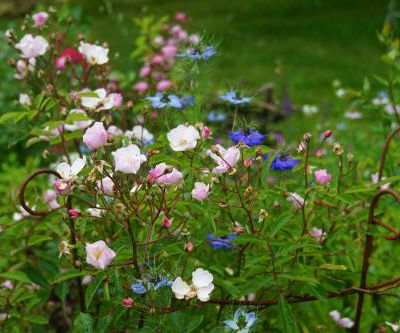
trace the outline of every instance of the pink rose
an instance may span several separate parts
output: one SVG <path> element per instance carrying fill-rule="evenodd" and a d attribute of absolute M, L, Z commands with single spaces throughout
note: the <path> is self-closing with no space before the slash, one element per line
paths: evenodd
<path fill-rule="evenodd" d="M 130 298 L 125 298 L 124 300 L 123 298 L 122 304 L 126 307 L 133 307 L 134 305 L 134 301 Z"/>
<path fill-rule="evenodd" d="M 87 255 L 86 262 L 91 265 L 97 268 L 104 269 L 111 263 L 116 254 L 113 250 L 109 248 L 103 240 L 100 240 L 94 243 L 86 243 L 86 251 Z"/>
<path fill-rule="evenodd" d="M 332 175 L 328 173 L 325 169 L 321 169 L 323 170 L 318 170 L 314 172 L 314 176 L 317 183 L 323 185 L 327 184 L 331 181 Z"/>
<path fill-rule="evenodd" d="M 143 81 L 138 81 L 140 82 L 137 82 L 134 88 L 138 93 L 142 93 L 146 92 L 149 88 L 149 84 L 148 83 Z"/>
<path fill-rule="evenodd" d="M 170 219 L 166 217 L 164 217 L 162 225 L 165 228 L 169 228 L 172 224 L 172 220 L 174 219 Z"/>
<path fill-rule="evenodd" d="M 212 133 L 211 129 L 206 126 L 205 125 L 202 129 L 202 130 L 201 134 L 202 138 L 207 138 L 211 136 L 212 134 Z"/>
<path fill-rule="evenodd" d="M 107 130 L 107 132 L 111 135 L 122 135 L 123 133 L 122 129 L 119 128 L 114 125 L 111 125 Z"/>
<path fill-rule="evenodd" d="M 156 165 L 154 169 L 151 170 L 148 179 L 149 183 L 154 183 L 162 185 L 172 185 L 179 182 L 183 179 L 183 175 L 177 170 L 171 166 L 169 166 L 164 163 L 159 163 L 161 164 Z"/>
<path fill-rule="evenodd" d="M 172 87 L 173 84 L 172 83 L 170 80 L 160 80 L 162 81 L 158 82 L 156 87 L 157 91 L 161 92 L 167 90 Z"/>
<path fill-rule="evenodd" d="M 121 106 L 123 99 L 122 94 L 118 93 L 111 93 L 109 96 L 109 98 L 111 98 L 113 102 L 113 107 L 115 108 L 119 108 L 117 107 Z"/>
<path fill-rule="evenodd" d="M 45 12 L 39 12 L 35 14 L 32 17 L 34 21 L 34 26 L 36 27 L 40 27 L 44 25 L 47 20 L 49 16 L 49 14 Z"/>
<path fill-rule="evenodd" d="M 162 64 L 162 63 L 164 59 L 162 56 L 163 55 L 155 55 L 152 60 L 152 63 L 158 65 Z"/>
<path fill-rule="evenodd" d="M 107 143 L 108 138 L 108 134 L 102 122 L 95 122 L 94 125 L 87 129 L 83 137 L 83 141 L 87 146 L 90 149 L 97 149 L 103 146 Z"/>
<path fill-rule="evenodd" d="M 177 12 L 175 15 L 175 19 L 176 21 L 180 21 L 181 22 L 186 21 L 187 17 L 187 14 L 184 12 Z"/>
<path fill-rule="evenodd" d="M 174 46 L 164 46 L 161 50 L 162 55 L 166 58 L 174 58 L 177 53 L 177 48 Z"/>
<path fill-rule="evenodd" d="M 219 165 L 213 169 L 213 172 L 219 174 L 225 173 L 235 166 L 239 160 L 240 156 L 240 150 L 235 147 L 231 147 L 227 149 L 218 144 L 214 146 L 215 153 L 209 150 L 208 153 L 211 158 Z"/>
<path fill-rule="evenodd" d="M 195 186 L 191 193 L 192 197 L 197 200 L 199 201 L 203 201 L 205 199 L 209 196 L 209 185 L 207 185 L 201 182 L 195 182 Z"/>
<path fill-rule="evenodd" d="M 67 182 L 62 179 L 57 179 L 54 183 L 54 184 L 57 194 L 62 195 L 66 195 L 70 192 L 72 187 L 71 184 Z"/>
<path fill-rule="evenodd" d="M 80 216 L 80 211 L 76 209 L 70 209 L 69 212 L 70 216 L 74 218 L 76 218 Z"/>
<path fill-rule="evenodd" d="M 97 189 L 106 195 L 112 196 L 114 193 L 114 183 L 112 179 L 108 177 L 106 177 L 101 180 L 98 180 L 97 183 Z"/>
<path fill-rule="evenodd" d="M 141 164 L 147 160 L 145 155 L 142 155 L 138 146 L 134 144 L 128 145 L 130 146 L 120 148 L 113 152 L 112 153 L 115 163 L 115 171 L 120 171 L 127 174 L 135 174 L 139 171 Z"/>
<path fill-rule="evenodd" d="M 151 67 L 149 66 L 145 66 L 141 68 L 139 72 L 139 76 L 142 77 L 146 77 L 150 75 L 151 71 Z"/>

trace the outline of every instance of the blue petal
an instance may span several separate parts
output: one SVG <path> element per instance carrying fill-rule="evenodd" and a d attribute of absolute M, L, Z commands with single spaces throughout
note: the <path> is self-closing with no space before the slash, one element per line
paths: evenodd
<path fill-rule="evenodd" d="M 236 322 L 232 320 L 226 320 L 225 319 L 224 324 L 233 330 L 238 330 L 239 328 Z"/>

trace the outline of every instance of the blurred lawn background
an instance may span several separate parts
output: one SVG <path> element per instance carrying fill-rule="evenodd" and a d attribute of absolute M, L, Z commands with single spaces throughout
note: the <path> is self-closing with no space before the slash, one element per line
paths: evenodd
<path fill-rule="evenodd" d="M 254 91 L 267 82 L 280 83 L 275 71 L 278 62 L 282 65 L 287 91 L 292 102 L 296 104 L 332 105 L 342 113 L 346 104 L 336 99 L 332 85 L 333 80 L 340 80 L 344 86 L 360 87 L 365 75 L 380 74 L 384 69 L 380 61 L 381 48 L 376 35 L 387 17 L 395 14 L 395 0 L 368 0 L 214 0 L 188 1 L 168 0 L 96 0 L 32 1 L 32 7 L 24 0 L 1 0 L 0 11 L 1 17 L 0 28 L 4 31 L 9 27 L 16 26 L 24 14 L 14 15 L 20 10 L 46 9 L 50 5 L 71 15 L 82 24 L 82 31 L 92 39 L 109 42 L 112 53 L 119 55 L 116 62 L 118 71 L 139 68 L 140 64 L 130 57 L 138 31 L 133 22 L 133 17 L 173 15 L 178 11 L 185 11 L 193 20 L 190 31 L 203 33 L 217 44 L 218 52 L 204 92 L 211 96 L 232 87 L 242 87 L 244 91 Z M 11 71 L 6 64 L 6 59 L 14 53 L 3 41 L 0 51 L 0 71 L 2 78 L 0 85 L 0 113 L 17 109 L 16 101 L 19 92 Z M 322 127 L 339 114 L 331 108 L 324 116 L 310 122 L 309 118 L 299 122 L 298 116 L 276 126 L 279 130 L 284 128 L 290 139 L 295 138 L 306 130 L 311 131 L 311 122 Z M 0 135 L 0 144 L 7 150 L 14 150 L 10 146 L 13 142 L 4 129 Z"/>

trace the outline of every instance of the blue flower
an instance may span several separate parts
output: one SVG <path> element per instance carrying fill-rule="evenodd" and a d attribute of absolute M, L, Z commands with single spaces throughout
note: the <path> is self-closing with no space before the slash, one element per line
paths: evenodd
<path fill-rule="evenodd" d="M 180 53 L 176 55 L 176 57 L 185 58 L 189 58 L 195 61 L 200 60 L 208 60 L 216 54 L 216 51 L 214 47 L 210 46 L 208 46 L 201 52 L 198 50 L 193 48 L 184 53 Z"/>
<path fill-rule="evenodd" d="M 230 137 L 232 141 L 236 144 L 240 142 L 244 142 L 247 146 L 251 147 L 262 144 L 265 138 L 265 136 L 260 133 L 256 130 L 252 129 L 250 129 L 248 134 L 247 136 L 243 130 L 232 131 L 230 134 Z"/>
<path fill-rule="evenodd" d="M 195 100 L 194 96 L 182 96 L 184 97 L 180 98 L 180 103 L 181 103 L 183 108 L 188 107 L 186 106 L 191 106 L 195 104 Z"/>
<path fill-rule="evenodd" d="M 165 277 L 163 278 L 162 278 L 155 284 L 154 289 L 154 290 L 158 290 L 160 287 L 164 287 L 164 286 L 168 287 L 172 285 L 173 283 L 174 282 L 169 280 Z"/>
<path fill-rule="evenodd" d="M 235 91 L 230 91 L 225 94 L 226 95 L 221 95 L 220 98 L 221 99 L 225 101 L 227 101 L 235 105 L 236 105 L 248 103 L 253 99 L 250 97 L 246 97 L 238 98 Z"/>
<path fill-rule="evenodd" d="M 136 284 L 131 285 L 131 289 L 134 293 L 139 294 L 144 294 L 148 291 L 147 290 L 142 282 L 144 281 L 138 280 Z"/>
<path fill-rule="evenodd" d="M 225 237 L 214 237 L 212 233 L 209 233 L 207 237 L 209 244 L 215 249 L 224 248 L 231 249 L 235 246 L 232 244 L 230 244 L 230 242 L 236 239 L 237 235 L 234 233 L 232 233 Z"/>
<path fill-rule="evenodd" d="M 159 92 L 154 96 L 147 96 L 146 99 L 147 100 L 151 102 L 153 107 L 156 108 L 162 108 L 166 106 L 167 104 L 163 99 L 163 94 Z"/>
<path fill-rule="evenodd" d="M 283 156 L 279 153 L 272 162 L 271 167 L 274 170 L 284 171 L 293 169 L 299 162 L 299 160 L 293 159 L 289 156 Z"/>
<path fill-rule="evenodd" d="M 175 95 L 168 95 L 168 101 L 169 99 L 168 105 L 172 107 L 180 109 L 184 107 L 183 106 L 179 97 Z"/>
<path fill-rule="evenodd" d="M 225 113 L 212 111 L 208 113 L 208 120 L 211 122 L 221 122 L 225 120 L 226 120 L 226 115 Z"/>
<path fill-rule="evenodd" d="M 254 312 L 252 312 L 246 313 L 242 308 L 238 308 L 235 312 L 233 320 L 225 320 L 224 323 L 225 324 L 227 328 L 238 333 L 247 333 L 251 330 L 250 329 L 254 324 L 256 322 L 257 318 Z M 243 319 L 240 317 L 244 317 Z"/>

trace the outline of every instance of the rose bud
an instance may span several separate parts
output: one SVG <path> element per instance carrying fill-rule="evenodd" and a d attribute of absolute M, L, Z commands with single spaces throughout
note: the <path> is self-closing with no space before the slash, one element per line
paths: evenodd
<path fill-rule="evenodd" d="M 328 138 L 332 135 L 332 131 L 330 130 L 326 130 L 324 134 L 325 138 Z"/>
<path fill-rule="evenodd" d="M 133 307 L 134 305 L 134 301 L 130 298 L 124 298 L 122 302 L 122 304 L 126 307 Z"/>
<path fill-rule="evenodd" d="M 185 244 L 184 249 L 185 251 L 190 253 L 191 252 L 193 251 L 194 247 L 193 243 L 190 241 L 189 241 Z"/>
<path fill-rule="evenodd" d="M 69 212 L 70 216 L 74 218 L 76 218 L 80 216 L 80 211 L 76 209 L 70 209 Z"/>

